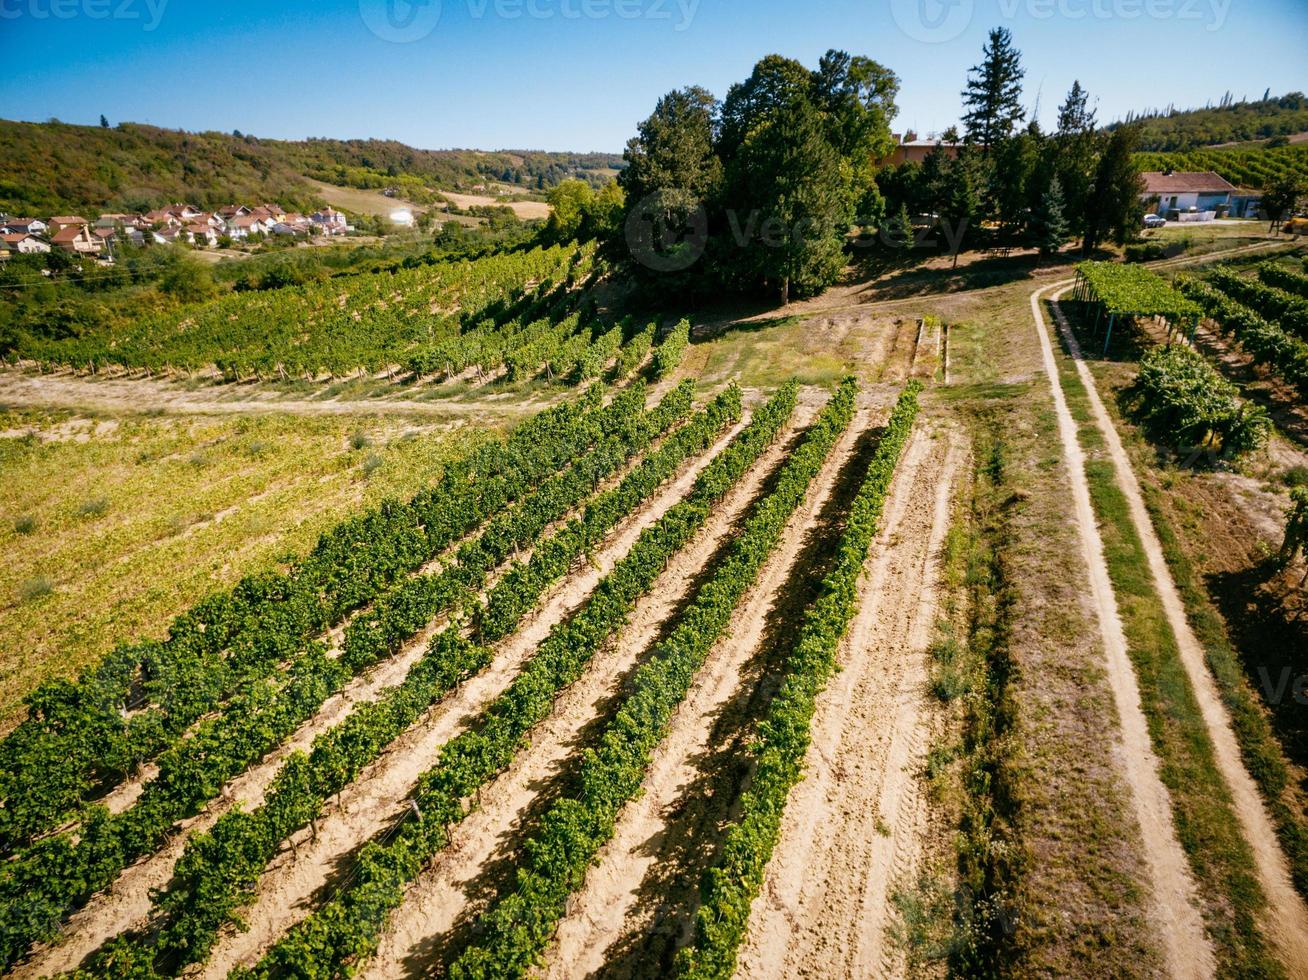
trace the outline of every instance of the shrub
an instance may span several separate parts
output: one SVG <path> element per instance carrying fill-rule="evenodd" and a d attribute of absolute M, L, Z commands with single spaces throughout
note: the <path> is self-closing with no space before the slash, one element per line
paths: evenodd
<path fill-rule="evenodd" d="M 19 588 L 19 594 L 22 601 L 31 601 L 50 594 L 54 591 L 54 585 L 49 579 L 43 576 L 38 576 L 22 583 Z"/>
<path fill-rule="evenodd" d="M 22 535 L 27 535 L 33 533 L 37 527 L 37 522 L 35 518 L 29 515 L 24 515 L 17 518 L 14 523 L 16 533 Z"/>
<path fill-rule="evenodd" d="M 103 516 L 109 510 L 109 502 L 107 498 L 103 497 L 97 497 L 85 500 L 78 508 L 78 515 L 86 518 Z"/>

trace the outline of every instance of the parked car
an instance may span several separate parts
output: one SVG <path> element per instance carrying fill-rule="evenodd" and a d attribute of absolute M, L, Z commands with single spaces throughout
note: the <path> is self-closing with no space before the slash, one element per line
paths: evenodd
<path fill-rule="evenodd" d="M 1144 226 L 1147 228 L 1158 228 L 1166 225 L 1166 219 L 1157 214 L 1147 214 L 1144 218 Z"/>

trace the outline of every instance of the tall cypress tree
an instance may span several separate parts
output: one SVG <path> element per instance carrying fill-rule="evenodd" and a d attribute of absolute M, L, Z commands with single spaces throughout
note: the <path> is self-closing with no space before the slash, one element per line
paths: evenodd
<path fill-rule="evenodd" d="M 1013 45 L 1011 33 L 1003 27 L 990 30 L 988 41 L 984 47 L 982 63 L 970 69 L 966 88 L 962 95 L 966 110 L 963 117 L 967 141 L 989 148 L 1011 136 L 1024 114 L 1020 101 L 1024 71 L 1020 64 L 1021 54 Z"/>
<path fill-rule="evenodd" d="M 1076 235 L 1084 235 L 1086 208 L 1094 180 L 1097 160 L 1096 113 L 1089 105 L 1089 94 L 1075 81 L 1059 111 L 1057 128 L 1052 145 L 1052 158 L 1047 170 L 1058 178 L 1063 191 L 1071 232 Z"/>

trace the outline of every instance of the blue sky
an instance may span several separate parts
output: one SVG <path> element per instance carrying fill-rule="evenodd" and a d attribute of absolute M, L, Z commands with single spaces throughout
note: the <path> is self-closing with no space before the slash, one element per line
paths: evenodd
<path fill-rule="evenodd" d="M 956 122 L 966 70 L 978 61 L 987 29 L 1002 24 L 1012 31 L 1025 59 L 1027 105 L 1040 94 L 1040 120 L 1048 125 L 1075 77 L 1097 98 L 1101 121 L 1112 121 L 1135 107 L 1215 103 L 1228 89 L 1237 97 L 1308 89 L 1308 2 L 1301 0 L 840 0 L 824 3 L 775 0 L 417 0 L 130 0 L 0 0 L 0 35 L 8 61 L 0 82 L 0 118 L 95 123 L 100 116 L 186 129 L 240 130 L 268 137 L 299 138 L 310 136 L 395 138 L 420 147 L 526 148 L 618 151 L 660 94 L 689 83 L 702 84 L 720 96 L 764 54 L 779 52 L 811 65 L 831 46 L 870 56 L 894 70 L 903 81 L 896 129 L 937 130 Z"/>

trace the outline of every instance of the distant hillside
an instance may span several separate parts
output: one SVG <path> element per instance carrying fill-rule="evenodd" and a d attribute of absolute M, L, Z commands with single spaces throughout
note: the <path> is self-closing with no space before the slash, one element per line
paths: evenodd
<path fill-rule="evenodd" d="M 1183 110 L 1149 110 L 1128 116 L 1126 122 L 1138 122 L 1142 128 L 1142 150 L 1161 151 L 1187 150 L 1227 143 L 1269 139 L 1308 131 L 1308 97 L 1298 91 L 1278 98 L 1269 97 L 1255 101 L 1237 102 L 1228 94 L 1218 106 Z M 1111 129 L 1124 123 L 1115 123 Z"/>
<path fill-rule="evenodd" d="M 286 141 L 212 132 L 193 133 L 128 123 L 109 128 L 0 120 L 0 212 L 36 216 L 103 209 L 137 212 L 178 200 L 211 208 L 233 201 L 269 201 L 302 210 L 324 203 L 319 192 L 306 178 L 357 188 L 396 188 L 407 200 L 429 201 L 437 190 L 465 191 L 491 181 L 526 192 L 543 191 L 572 176 L 602 184 L 622 161 L 614 154 L 549 153 L 534 151 L 419 150 L 394 141 L 316 139 L 305 141 Z"/>

